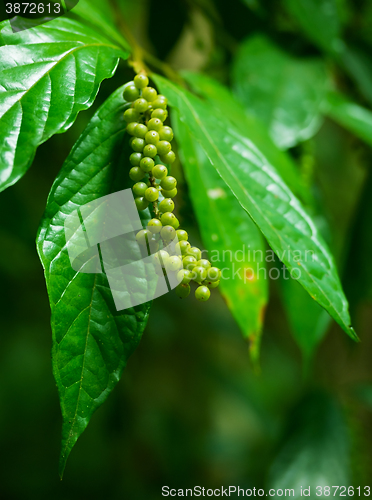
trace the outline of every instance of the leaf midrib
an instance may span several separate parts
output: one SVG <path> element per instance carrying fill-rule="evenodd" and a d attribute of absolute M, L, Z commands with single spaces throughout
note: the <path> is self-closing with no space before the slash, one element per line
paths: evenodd
<path fill-rule="evenodd" d="M 97 275 L 96 272 L 94 279 L 92 290 L 91 298 L 89 306 L 88 326 L 87 331 L 85 342 L 85 346 L 83 354 L 83 360 L 80 381 L 78 393 L 77 403 L 76 404 L 75 413 L 71 423 L 70 430 L 64 449 L 64 455 L 65 457 L 72 437 L 77 415 L 82 388 L 84 368 L 85 367 L 86 355 L 88 339 L 90 334 L 91 314 L 92 309 L 93 297 L 96 285 Z"/>
<path fill-rule="evenodd" d="M 282 239 L 280 234 L 270 222 L 262 212 L 259 207 L 251 197 L 241 182 L 234 174 L 234 172 L 229 170 L 227 163 L 214 143 L 207 130 L 203 125 L 197 113 L 192 106 L 189 100 L 175 87 L 174 88 L 177 93 L 189 109 L 211 145 L 216 153 L 228 170 L 230 174 L 236 181 L 242 190 L 250 200 L 257 210 L 265 220 L 269 226 L 270 225 L 281 241 Z M 313 277 L 309 272 L 305 264 L 301 266 L 305 270 L 308 277 L 323 296 L 327 299 L 335 314 L 340 320 L 350 335 L 350 327 L 345 322 L 336 309 L 333 303 L 328 296 L 313 278 Z M 320 265 L 324 268 L 323 264 L 321 262 Z M 318 244 L 315 245 L 319 248 Z M 243 206 L 242 204 L 243 209 L 246 210 Z M 255 222 L 257 226 L 256 220 Z M 252 219 L 251 215 L 249 214 Z"/>
<path fill-rule="evenodd" d="M 22 100 L 24 96 L 28 94 L 41 80 L 47 76 L 50 77 L 50 73 L 66 58 L 75 52 L 84 49 L 97 46 L 98 47 L 104 47 L 111 48 L 120 52 L 120 48 L 114 46 L 114 45 L 99 43 L 93 43 L 91 44 L 82 44 L 72 49 L 66 53 L 59 59 L 55 63 L 52 67 L 47 70 L 35 83 L 22 93 L 22 96 L 18 99 L 1 115 L 0 114 L 0 119 L 13 108 L 16 104 Z M 20 47 L 23 45 L 30 45 L 28 44 L 17 45 Z M 66 43 L 64 42 L 52 42 L 55 43 Z M 66 122 L 69 120 L 67 118 Z M 26 65 L 20 66 L 22 67 Z M 74 102 L 75 105 L 75 99 Z"/>

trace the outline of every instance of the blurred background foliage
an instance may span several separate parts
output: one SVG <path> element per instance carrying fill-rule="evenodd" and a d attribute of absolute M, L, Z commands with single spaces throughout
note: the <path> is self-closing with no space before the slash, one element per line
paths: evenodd
<path fill-rule="evenodd" d="M 98 106 L 121 84 L 134 76 L 123 62 L 114 78 L 103 83 L 94 107 L 80 114 L 73 128 L 40 147 L 33 166 L 21 181 L 0 195 L 1 334 L 0 339 L 0 498 L 9 499 L 160 499 L 162 487 L 225 486 L 286 488 L 307 486 L 324 485 L 365 486 L 371 478 L 372 420 L 372 281 L 371 127 L 372 79 L 372 3 L 368 0 L 144 0 L 94 1 L 105 16 L 117 17 L 119 10 L 137 43 L 177 70 L 202 71 L 230 87 L 241 104 L 235 113 L 232 104 L 225 111 L 233 121 L 245 106 L 252 134 L 267 129 L 273 141 L 288 152 L 301 182 L 304 199 L 335 255 L 350 304 L 353 324 L 362 342 L 355 345 L 294 282 L 271 281 L 262 339 L 260 373 L 256 372 L 249 361 L 248 346 L 221 296 L 215 293 L 209 303 L 182 302 L 171 293 L 155 301 L 142 342 L 130 361 L 120 384 L 92 420 L 72 454 L 63 482 L 58 481 L 57 470 L 61 420 L 57 393 L 51 370 L 49 308 L 42 269 L 33 243 L 50 187 L 72 146 Z M 196 243 L 201 241 L 187 186 L 183 181 L 180 213 L 185 227 Z M 343 93 L 357 107 L 351 108 L 335 91 Z M 214 97 L 200 84 L 199 93 Z"/>

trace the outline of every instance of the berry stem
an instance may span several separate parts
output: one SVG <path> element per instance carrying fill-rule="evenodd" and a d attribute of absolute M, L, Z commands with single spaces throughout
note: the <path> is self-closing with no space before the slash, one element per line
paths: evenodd
<path fill-rule="evenodd" d="M 144 70 L 147 74 L 151 74 L 151 70 L 146 65 L 145 60 L 155 68 L 161 71 L 169 79 L 183 86 L 186 86 L 182 77 L 168 64 L 160 60 L 152 54 L 146 51 L 143 47 L 139 45 L 124 19 L 117 0 L 109 0 L 110 3 L 114 12 L 115 19 L 115 23 L 132 48 L 132 57 L 128 59 L 128 64 L 132 66 L 134 70 L 137 74 Z"/>
<path fill-rule="evenodd" d="M 157 218 L 160 220 L 160 213 L 158 207 L 158 200 L 157 200 L 152 203 L 155 216 Z M 152 175 L 149 175 L 149 181 L 152 187 L 157 187 L 156 180 Z"/>

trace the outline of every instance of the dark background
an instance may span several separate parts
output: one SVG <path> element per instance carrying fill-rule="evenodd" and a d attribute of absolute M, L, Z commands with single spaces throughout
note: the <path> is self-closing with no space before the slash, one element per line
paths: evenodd
<path fill-rule="evenodd" d="M 57 392 L 51 370 L 51 343 L 50 312 L 42 268 L 36 253 L 35 238 L 50 187 L 70 149 L 92 114 L 111 92 L 133 76 L 123 62 L 115 77 L 103 84 L 94 107 L 80 115 L 72 129 L 63 135 L 58 135 L 39 148 L 33 166 L 20 182 L 0 194 L 0 382 L 0 498 L 10 500 L 39 499 L 160 499 L 162 485 L 180 488 L 238 485 L 242 487 L 267 487 L 277 458 L 288 442 L 297 442 L 299 450 L 318 442 L 319 468 L 328 451 L 322 445 L 330 434 L 322 435 L 322 424 L 337 430 L 334 440 L 346 443 L 344 452 L 349 476 L 345 485 L 364 486 L 371 479 L 372 411 L 372 302 L 362 291 L 370 286 L 358 262 L 360 251 L 371 236 L 372 220 L 369 200 L 371 154 L 367 147 L 332 122 L 326 120 L 317 136 L 308 142 L 315 165 L 315 190 L 329 222 L 331 246 L 343 264 L 343 279 L 351 305 L 353 323 L 362 342 L 355 345 L 333 322 L 309 370 L 304 370 L 300 352 L 292 338 L 275 281 L 271 285 L 271 296 L 264 327 L 260 374 L 255 373 L 250 363 L 247 345 L 220 295 L 215 292 L 208 303 L 183 302 L 172 293 L 155 300 L 141 344 L 130 360 L 121 381 L 106 403 L 97 412 L 71 454 L 63 482 L 57 477 L 61 422 Z M 300 56 L 319 52 L 301 33 L 287 33 L 279 27 L 280 2 L 265 0 L 258 11 L 249 10 L 242 1 L 214 1 L 218 14 L 211 71 L 227 83 L 226 73 L 232 54 L 225 46 L 234 45 L 256 30 L 266 32 L 284 48 Z M 190 25 L 196 2 L 156 0 L 132 5 L 123 2 L 137 38 L 161 58 L 172 62 L 190 59 L 189 68 L 199 64 L 190 55 L 204 47 L 176 47 L 183 29 Z M 355 39 L 354 26 L 365 3 L 356 1 L 348 5 L 352 12 L 346 36 Z M 194 239 L 199 239 L 194 216 L 190 207 L 183 223 Z M 349 77 L 339 71 L 342 84 L 365 104 Z M 299 421 L 307 425 L 306 439 L 294 438 Z M 357 39 L 363 51 L 372 50 L 368 41 Z M 188 204 L 187 186 L 183 187 L 182 199 Z M 327 464 L 332 478 L 332 459 Z M 333 422 L 333 408 L 338 415 Z M 299 150 L 290 153 L 298 158 Z"/>

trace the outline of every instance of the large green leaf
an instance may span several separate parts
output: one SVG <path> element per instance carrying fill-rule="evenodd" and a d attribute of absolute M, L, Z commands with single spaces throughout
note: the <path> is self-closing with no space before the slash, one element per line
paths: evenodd
<path fill-rule="evenodd" d="M 237 127 L 241 133 L 251 140 L 277 170 L 290 189 L 308 205 L 314 205 L 309 187 L 305 185 L 296 167 L 287 153 L 277 148 L 258 119 L 243 110 L 241 106 L 234 98 L 228 89 L 208 76 L 199 73 L 183 72 L 182 75 L 197 93 L 206 99 Z M 283 301 L 290 324 L 291 331 L 302 352 L 305 363 L 309 362 L 314 350 L 326 331 L 330 318 L 326 311 L 318 305 L 296 281 L 288 278 L 280 280 Z M 236 311 L 232 310 L 240 326 L 247 324 L 243 315 L 238 318 L 238 313 L 245 311 L 244 300 L 235 299 L 234 303 Z M 240 231 L 236 238 L 245 240 L 245 246 L 250 239 L 251 247 L 256 240 L 247 227 L 245 231 Z M 201 210 L 200 225 L 203 233 L 203 227 L 208 225 L 209 218 L 204 215 L 207 210 Z M 193 174 L 189 176 L 188 182 L 191 187 L 196 177 L 195 167 L 192 163 Z M 203 199 L 203 191 L 199 189 L 196 200 Z M 208 167 L 205 163 L 200 172 L 204 173 Z M 228 234 L 232 234 L 234 223 L 229 228 Z M 237 288 L 233 283 L 229 281 L 230 288 Z M 198 202 L 194 206 L 198 214 Z M 218 174 L 214 173 L 215 178 L 217 183 Z M 221 287 L 224 293 L 224 280 Z M 234 207 L 234 201 L 228 200 Z M 249 307 L 246 314 L 250 314 L 250 307 Z M 252 306 L 258 301 L 253 300 Z M 199 184 L 195 182 L 197 190 Z M 208 235 L 203 240 L 207 241 Z M 237 222 L 236 227 L 241 225 Z M 246 302 L 251 304 L 251 300 Z M 220 183 L 224 182 L 220 179 Z"/>
<path fill-rule="evenodd" d="M 12 32 L 8 20 L 0 24 L 0 104 L 0 191 L 13 184 L 22 177 L 32 163 L 37 147 L 56 133 L 64 132 L 72 125 L 79 111 L 89 108 L 93 103 L 102 80 L 110 77 L 114 74 L 120 57 L 126 58 L 128 53 L 98 32 L 74 19 L 64 16 L 37 27 L 16 33 Z"/>
<path fill-rule="evenodd" d="M 327 102 L 325 110 L 326 114 L 367 143 L 372 145 L 372 112 L 369 110 L 349 100 L 340 94 L 334 92 L 328 94 Z"/>
<path fill-rule="evenodd" d="M 320 109 L 325 96 L 327 81 L 326 73 L 323 62 L 317 59 L 295 59 L 279 49 L 263 36 L 255 36 L 242 43 L 234 60 L 232 75 L 234 91 L 237 97 L 249 112 L 255 115 L 268 127 L 273 141 L 282 149 L 288 148 L 313 136 L 319 128 L 321 121 Z"/>
<path fill-rule="evenodd" d="M 53 347 L 52 351 L 53 369 L 59 392 L 63 419 L 62 447 L 59 471 L 62 475 L 69 454 L 79 436 L 85 429 L 93 412 L 102 404 L 118 381 L 130 355 L 138 345 L 148 317 L 149 303 L 118 312 L 115 306 L 106 276 L 102 274 L 89 274 L 73 271 L 67 250 L 64 224 L 65 218 L 79 207 L 103 196 L 128 187 L 128 159 L 123 152 L 123 141 L 125 137 L 125 124 L 123 118 L 124 105 L 121 88 L 116 91 L 96 113 L 69 155 L 51 190 L 39 231 L 37 242 L 38 250 L 44 268 L 52 314 Z"/>
<path fill-rule="evenodd" d="M 299 171 L 289 155 L 284 151 L 280 150 L 274 143 L 268 133 L 265 127 L 258 118 L 247 110 L 244 110 L 241 105 L 234 97 L 229 89 L 210 77 L 200 73 L 185 71 L 182 75 L 195 92 L 202 97 L 207 100 L 216 108 L 234 125 L 238 128 L 242 135 L 246 136 L 265 156 L 273 166 L 274 165 L 280 175 L 293 192 L 307 204 L 312 204 L 311 193 L 301 177 Z"/>
<path fill-rule="evenodd" d="M 285 0 L 285 4 L 288 10 L 300 25 L 303 30 L 307 35 L 319 48 L 333 56 L 336 60 L 356 83 L 361 93 L 372 103 L 372 67 L 370 55 L 367 51 L 362 50 L 360 46 L 350 44 L 342 40 L 342 29 L 343 19 L 348 8 L 345 4 L 345 0 Z M 367 17 L 365 11 L 358 14 Z"/>
<path fill-rule="evenodd" d="M 288 432 L 285 437 L 283 446 L 273 464 L 270 471 L 268 487 L 275 489 L 288 490 L 294 489 L 294 493 L 286 495 L 296 498 L 302 498 L 306 495 L 312 498 L 325 498 L 331 496 L 340 496 L 341 490 L 336 491 L 337 487 L 350 485 L 350 465 L 348 431 L 338 403 L 325 394 L 313 394 L 305 399 L 294 411 L 288 424 Z M 301 486 L 305 492 L 301 497 Z M 331 490 L 323 490 L 327 485 Z M 280 498 L 280 494 L 272 498 Z M 307 494 L 310 487 L 310 495 Z"/>
<path fill-rule="evenodd" d="M 309 38 L 326 51 L 331 52 L 337 52 L 342 44 L 340 39 L 341 33 L 340 4 L 339 0 L 285 0 L 284 3 L 288 10 L 297 21 Z"/>
<path fill-rule="evenodd" d="M 351 327 L 347 301 L 344 295 L 333 258 L 314 223 L 299 202 L 259 150 L 233 126 L 216 113 L 213 108 L 182 88 L 159 76 L 154 77 L 163 94 L 167 95 L 172 106 L 178 110 L 180 117 L 191 133 L 200 143 L 211 162 L 240 203 L 263 233 L 271 247 L 301 284 L 316 301 L 329 312 L 351 338 L 357 339 L 355 332 Z"/>
<path fill-rule="evenodd" d="M 79 0 L 79 3 L 74 8 L 69 15 L 71 18 L 76 16 L 85 24 L 89 23 L 96 26 L 100 31 L 113 40 L 122 47 L 130 51 L 130 47 L 128 43 L 117 28 L 115 21 L 115 14 L 112 9 L 112 2 L 102 2 L 102 0 Z"/>
<path fill-rule="evenodd" d="M 221 268 L 223 276 L 220 284 L 220 288 L 229 308 L 245 336 L 249 341 L 252 360 L 256 362 L 258 358 L 261 333 L 268 293 L 268 282 L 266 276 L 265 247 L 262 235 L 213 167 L 198 141 L 193 138 L 180 118 L 178 111 L 173 111 L 172 120 L 183 166 L 188 184 L 193 205 L 198 221 L 203 241 L 209 252 L 209 258 Z M 257 265 L 262 271 L 257 272 Z"/>
<path fill-rule="evenodd" d="M 372 64 L 369 51 L 362 50 L 362 48 L 356 45 L 347 44 L 345 43 L 338 56 L 338 60 L 350 77 L 356 84 L 362 95 L 368 100 L 371 105 L 372 102 Z"/>

